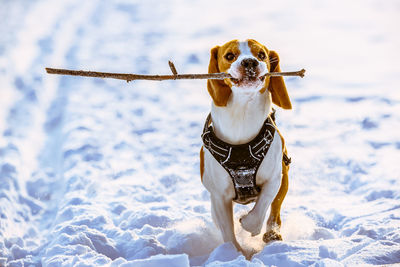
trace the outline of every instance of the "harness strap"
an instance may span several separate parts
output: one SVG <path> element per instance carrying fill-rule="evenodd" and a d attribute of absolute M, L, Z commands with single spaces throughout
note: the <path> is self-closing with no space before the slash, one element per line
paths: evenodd
<path fill-rule="evenodd" d="M 284 150 L 283 155 L 283 163 L 287 166 L 289 166 L 291 163 L 291 157 L 288 157 L 287 152 L 286 154 Z M 276 121 L 275 123 L 276 116 L 275 115 L 276 111 L 273 107 L 272 109 L 272 113 L 271 111 L 270 116 L 271 118 L 275 125 Z"/>
<path fill-rule="evenodd" d="M 202 138 L 204 142 L 204 135 L 207 134 L 208 134 L 210 125 L 211 125 L 212 120 L 211 113 L 209 113 L 206 119 L 203 131 Z M 214 151 L 222 156 L 223 156 L 227 157 L 225 161 L 229 159 L 229 154 L 230 153 L 226 154 L 227 149 L 222 149 L 216 145 L 210 142 L 209 141 L 209 146 L 215 145 L 214 146 Z M 289 166 L 291 163 L 292 162 L 291 157 L 289 157 L 284 151 L 283 156 L 283 161 L 286 166 Z M 272 110 L 272 111 L 269 116 L 275 124 L 275 115 L 276 111 L 273 107 Z M 205 145 L 206 148 L 208 149 L 209 148 Z M 210 139 L 206 139 L 207 141 Z M 231 152 L 231 151 L 232 150 L 228 151 Z M 253 157 L 255 156 L 253 155 L 252 155 Z M 211 129 L 212 131 L 212 126 Z"/>
<path fill-rule="evenodd" d="M 234 145 L 224 142 L 216 136 L 211 125 L 211 114 L 209 114 L 205 123 L 202 136 L 204 147 L 208 149 L 213 156 L 229 174 L 231 176 L 234 186 L 236 195 L 234 201 L 242 204 L 246 204 L 255 201 L 261 189 L 256 184 L 256 175 L 261 163 L 268 151 L 273 140 L 276 129 L 272 120 L 270 117 L 266 119 L 258 135 L 252 140 L 246 144 Z"/>
<path fill-rule="evenodd" d="M 291 157 L 288 157 L 286 153 L 283 153 L 283 161 L 286 166 L 289 166 L 291 163 Z"/>

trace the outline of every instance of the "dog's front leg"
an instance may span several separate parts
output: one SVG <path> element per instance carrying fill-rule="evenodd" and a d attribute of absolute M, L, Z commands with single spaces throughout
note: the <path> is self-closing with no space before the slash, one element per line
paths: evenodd
<path fill-rule="evenodd" d="M 279 178 L 269 180 L 263 184 L 260 194 L 253 209 L 246 215 L 241 218 L 240 221 L 241 224 L 244 229 L 252 234 L 252 236 L 258 235 L 261 231 L 262 227 L 268 208 L 273 200 L 277 194 L 280 187 L 280 178 Z"/>
<path fill-rule="evenodd" d="M 270 215 L 267 222 L 267 230 L 264 235 L 263 240 L 267 243 L 274 240 L 282 240 L 282 236 L 280 234 L 281 220 L 280 215 L 280 211 L 282 203 L 285 197 L 288 190 L 288 176 L 289 166 L 282 162 L 282 182 L 278 193 L 271 205 Z"/>
<path fill-rule="evenodd" d="M 235 237 L 234 231 L 233 216 L 233 207 L 232 200 L 226 199 L 220 196 L 211 195 L 211 204 L 212 216 L 215 222 L 221 231 L 224 242 L 232 242 L 238 251 L 242 251 L 242 249 L 237 241 Z"/>

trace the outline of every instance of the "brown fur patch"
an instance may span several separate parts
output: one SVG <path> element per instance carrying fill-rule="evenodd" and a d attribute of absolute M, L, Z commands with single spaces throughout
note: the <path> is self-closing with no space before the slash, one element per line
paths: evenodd
<path fill-rule="evenodd" d="M 203 147 L 202 145 L 200 152 L 200 169 L 201 181 L 203 180 L 204 168 L 204 154 Z"/>
<path fill-rule="evenodd" d="M 249 39 L 248 41 L 248 45 L 250 49 L 250 50 L 254 57 L 258 58 L 259 61 L 260 59 L 258 57 L 259 52 L 264 52 L 266 56 L 264 60 L 261 61 L 263 61 L 267 63 L 268 68 L 269 70 L 269 61 L 268 52 L 269 52 L 267 48 L 263 45 L 256 41 L 252 39 Z"/>
<path fill-rule="evenodd" d="M 284 80 L 282 76 L 277 76 L 279 77 L 271 77 L 269 83 L 268 90 L 271 92 L 272 98 L 273 103 L 282 108 L 287 109 L 291 109 L 292 107 L 290 99 L 288 95 Z M 269 56 L 271 63 L 270 72 L 281 72 L 281 70 L 279 64 L 279 58 L 278 54 L 274 51 L 269 51 Z"/>
<path fill-rule="evenodd" d="M 240 55 L 239 42 L 238 40 L 233 40 L 229 42 L 220 47 L 219 46 L 217 58 L 218 67 L 221 72 L 227 72 L 231 65 L 239 56 Z M 228 53 L 232 53 L 235 55 L 235 59 L 231 61 L 227 60 L 224 56 Z"/>
<path fill-rule="evenodd" d="M 231 90 L 231 84 L 228 78 L 224 80 L 207 80 L 207 87 L 208 91 L 214 102 L 215 106 L 226 106 L 232 91 Z M 210 61 L 208 71 L 210 73 L 215 73 L 224 72 L 229 69 L 230 65 L 225 69 L 226 65 L 223 61 L 227 60 L 222 56 L 226 54 L 225 53 L 226 45 L 230 50 L 234 45 L 235 41 L 232 41 L 221 47 L 217 46 L 211 49 Z"/>
<path fill-rule="evenodd" d="M 280 188 L 278 193 L 273 201 L 271 205 L 271 209 L 270 216 L 267 222 L 268 226 L 272 226 L 276 225 L 280 227 L 281 226 L 281 222 L 280 213 L 281 205 L 285 197 L 288 190 L 288 178 L 289 166 L 286 165 L 282 158 L 282 180 Z M 282 149 L 283 153 L 287 155 L 287 150 L 285 145 L 285 141 L 282 135 L 278 129 L 275 123 L 273 122 L 274 125 L 281 139 L 282 145 Z"/>
<path fill-rule="evenodd" d="M 273 227 L 273 228 L 276 226 L 280 227 L 281 226 L 281 222 L 280 213 L 282 203 L 287 193 L 288 189 L 288 178 L 289 166 L 286 166 L 284 162 L 282 160 L 282 180 L 280 188 L 277 195 L 276 196 L 271 205 L 270 217 L 269 218 L 267 222 L 268 226 Z M 286 148 L 283 153 L 287 153 Z M 275 229 L 278 230 L 280 229 Z"/>

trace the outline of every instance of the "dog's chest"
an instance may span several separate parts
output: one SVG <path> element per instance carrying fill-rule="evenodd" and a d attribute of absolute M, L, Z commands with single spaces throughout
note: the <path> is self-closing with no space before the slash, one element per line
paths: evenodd
<path fill-rule="evenodd" d="M 204 146 L 228 173 L 232 179 L 236 194 L 234 201 L 241 204 L 246 204 L 256 200 L 261 189 L 257 184 L 256 179 L 256 175 L 263 160 L 268 152 L 274 137 L 276 129 L 270 117 L 267 118 L 258 134 L 254 139 L 247 143 L 238 145 L 232 145 L 221 140 L 215 134 L 212 126 L 208 126 L 210 118 L 208 116 L 202 136 Z"/>
<path fill-rule="evenodd" d="M 257 92 L 252 94 L 238 94 L 232 93 L 231 97 L 226 107 L 218 107 L 213 104 L 211 111 L 214 128 L 217 137 L 226 142 L 232 144 L 241 144 L 246 143 L 253 139 L 258 133 L 264 122 L 271 110 L 270 98 L 270 94 L 261 94 Z"/>
<path fill-rule="evenodd" d="M 203 180 L 203 184 L 210 192 L 222 195 L 228 199 L 234 199 L 236 195 L 234 184 L 231 176 L 228 172 L 214 157 L 206 148 L 204 151 L 204 158 L 205 164 Z M 261 186 L 275 177 L 280 177 L 279 174 L 282 170 L 282 144 L 280 136 L 277 131 L 276 131 L 272 142 L 267 153 L 261 163 L 256 174 L 256 185 Z"/>
<path fill-rule="evenodd" d="M 233 95 L 226 107 L 219 107 L 213 106 L 212 111 L 212 117 L 213 125 L 216 136 L 225 142 L 235 145 L 247 143 L 256 137 L 262 126 L 270 111 L 271 103 L 269 94 L 258 94 L 256 98 L 246 99 Z M 236 194 L 231 175 L 221 165 L 206 148 L 205 153 L 205 171 L 203 179 L 203 183 L 210 192 L 216 190 L 223 194 L 228 198 L 234 198 Z M 282 149 L 282 143 L 279 134 L 275 131 L 274 137 L 267 153 L 261 163 L 257 171 L 256 180 L 256 185 L 262 185 L 281 171 Z"/>

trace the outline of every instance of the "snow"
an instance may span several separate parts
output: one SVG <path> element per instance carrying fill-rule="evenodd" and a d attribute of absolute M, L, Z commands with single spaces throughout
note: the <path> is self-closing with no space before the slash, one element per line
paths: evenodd
<path fill-rule="evenodd" d="M 259 0 L 248 3 L 236 1 L 186 1 L 180 0 L 152 1 L 5 0 L 0 3 L 0 134 L 0 266 L 318 266 L 355 266 L 400 264 L 400 201 L 399 163 L 400 96 L 398 14 L 400 7 L 398 1 L 282 1 L 268 2 Z M 118 72 L 147 73 L 168 73 L 167 60 L 172 59 L 180 73 L 206 73 L 210 48 L 235 38 L 254 38 L 280 54 L 282 70 L 289 71 L 306 68 L 306 78 L 287 78 L 286 82 L 294 107 L 292 111 L 277 110 L 277 123 L 285 138 L 292 161 L 289 177 L 289 191 L 282 208 L 282 233 L 284 241 L 264 245 L 261 235 L 253 237 L 238 226 L 238 218 L 252 207 L 235 205 L 235 221 L 238 241 L 255 254 L 249 261 L 228 243 L 224 244 L 211 218 L 209 195 L 200 182 L 198 157 L 203 123 L 210 109 L 210 100 L 204 81 L 129 82 L 73 77 L 58 77 L 45 74 L 44 67 L 60 67 Z"/>

